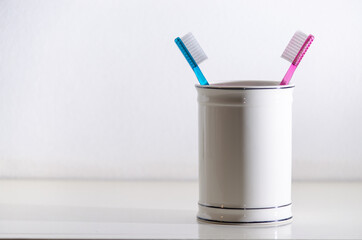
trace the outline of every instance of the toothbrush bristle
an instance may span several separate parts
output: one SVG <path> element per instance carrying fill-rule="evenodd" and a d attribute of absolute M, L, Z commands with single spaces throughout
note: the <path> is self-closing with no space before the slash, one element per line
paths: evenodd
<path fill-rule="evenodd" d="M 182 41 L 192 56 L 197 64 L 199 64 L 205 60 L 207 59 L 207 57 L 205 53 L 195 38 L 192 34 L 193 33 L 189 33 L 187 34 L 181 38 Z"/>
<path fill-rule="evenodd" d="M 299 52 L 297 56 L 293 62 L 294 65 L 298 66 L 300 62 L 304 56 L 312 42 L 313 42 L 314 38 L 314 36 L 313 35 L 309 35 L 306 41 L 302 47 L 302 48 Z"/>
<path fill-rule="evenodd" d="M 289 43 L 288 44 L 281 57 L 294 64 L 294 60 L 295 60 L 298 54 L 302 48 L 308 37 L 309 36 L 303 33 L 304 32 L 297 31 L 293 36 Z"/>

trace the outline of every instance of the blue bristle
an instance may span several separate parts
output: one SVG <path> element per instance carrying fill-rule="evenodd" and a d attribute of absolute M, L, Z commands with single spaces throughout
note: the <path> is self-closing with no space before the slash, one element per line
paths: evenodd
<path fill-rule="evenodd" d="M 184 56 L 192 69 L 193 69 L 198 66 L 197 64 L 186 47 L 180 38 L 179 37 L 175 39 L 175 41 L 176 45 L 177 45 Z"/>
<path fill-rule="evenodd" d="M 178 47 L 195 73 L 198 80 L 201 85 L 209 85 L 209 84 L 198 66 L 196 62 L 187 48 L 181 39 L 179 37 L 175 39 L 175 42 Z"/>

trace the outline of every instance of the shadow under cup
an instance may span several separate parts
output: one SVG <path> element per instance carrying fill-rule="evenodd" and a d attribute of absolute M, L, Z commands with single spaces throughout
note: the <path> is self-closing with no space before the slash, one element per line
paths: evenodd
<path fill-rule="evenodd" d="M 199 141 L 199 206 L 198 219 L 221 223 L 284 223 L 292 218 L 291 207 L 291 162 L 292 140 L 292 97 L 294 85 L 279 86 L 279 82 L 267 81 L 238 81 L 204 86 L 195 85 L 198 93 Z"/>

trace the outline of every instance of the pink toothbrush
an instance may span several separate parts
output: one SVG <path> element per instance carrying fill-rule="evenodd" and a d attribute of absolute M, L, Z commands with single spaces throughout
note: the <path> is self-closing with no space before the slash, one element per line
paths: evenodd
<path fill-rule="evenodd" d="M 283 53 L 281 57 L 292 63 L 284 77 L 280 85 L 288 85 L 292 77 L 294 72 L 297 67 L 314 39 L 314 38 L 313 34 L 308 36 L 302 32 L 298 31 L 293 35 L 293 36 Z"/>

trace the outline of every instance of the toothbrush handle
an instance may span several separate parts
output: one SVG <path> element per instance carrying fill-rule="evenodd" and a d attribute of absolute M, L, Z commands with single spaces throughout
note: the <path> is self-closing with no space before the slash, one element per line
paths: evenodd
<path fill-rule="evenodd" d="M 197 65 L 194 69 L 193 67 L 194 73 L 195 71 L 196 77 L 197 77 L 200 84 L 201 85 L 209 85 L 209 84 L 203 74 L 198 66 Z"/>
<path fill-rule="evenodd" d="M 292 64 L 289 68 L 282 81 L 280 84 L 281 85 L 288 85 L 290 81 L 297 66 L 296 66 Z"/>

